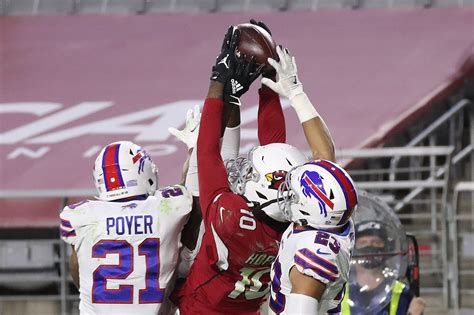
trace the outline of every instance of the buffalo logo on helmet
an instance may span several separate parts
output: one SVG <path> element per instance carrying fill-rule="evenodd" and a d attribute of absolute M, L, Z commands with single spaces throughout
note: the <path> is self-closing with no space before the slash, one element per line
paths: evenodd
<path fill-rule="evenodd" d="M 133 164 L 139 162 L 138 174 L 139 174 L 144 171 L 145 160 L 148 159 L 151 161 L 152 161 L 150 156 L 145 150 L 141 149 L 142 150 L 138 150 L 137 154 L 133 157 Z"/>
<path fill-rule="evenodd" d="M 287 171 L 279 170 L 277 171 L 273 171 L 275 172 L 265 174 L 265 176 L 268 182 L 270 182 L 269 188 L 272 189 L 278 190 L 280 186 L 284 183 L 286 175 L 287 175 Z"/>
<path fill-rule="evenodd" d="M 327 217 L 327 207 L 334 210 L 334 204 L 327 195 L 326 191 L 324 186 L 323 179 L 319 173 L 315 171 L 305 171 L 301 177 L 300 182 L 302 189 L 304 195 L 309 198 L 313 197 L 317 199 L 319 206 L 320 210 L 320 214 L 324 214 L 324 217 Z"/>

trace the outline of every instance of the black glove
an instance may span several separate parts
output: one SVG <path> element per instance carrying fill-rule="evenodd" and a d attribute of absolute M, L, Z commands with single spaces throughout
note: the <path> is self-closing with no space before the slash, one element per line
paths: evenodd
<path fill-rule="evenodd" d="M 250 86 L 258 77 L 261 73 L 264 65 L 256 66 L 256 62 L 255 57 L 251 57 L 250 61 L 246 60 L 246 56 L 244 55 L 235 59 L 234 64 L 230 67 L 231 69 L 229 79 L 226 83 L 224 89 L 224 102 L 240 106 L 240 97 L 246 92 L 247 92 Z"/>
<path fill-rule="evenodd" d="M 272 34 L 269 28 L 265 23 L 261 21 L 257 21 L 253 19 L 250 19 L 250 22 L 251 24 L 259 26 L 266 30 L 271 36 Z"/>
<path fill-rule="evenodd" d="M 212 68 L 211 80 L 218 81 L 225 85 L 228 80 L 230 75 L 231 64 L 235 62 L 235 49 L 239 43 L 240 37 L 240 30 L 231 26 L 227 31 L 225 35 L 220 54 L 217 58 L 215 64 Z"/>

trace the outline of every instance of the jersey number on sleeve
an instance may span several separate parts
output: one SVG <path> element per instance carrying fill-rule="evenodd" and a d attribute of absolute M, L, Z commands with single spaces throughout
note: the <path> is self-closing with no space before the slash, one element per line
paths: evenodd
<path fill-rule="evenodd" d="M 167 198 L 173 197 L 177 197 L 183 195 L 183 192 L 181 188 L 179 187 L 169 187 L 171 188 L 164 189 L 162 192 L 162 197 Z"/>
<path fill-rule="evenodd" d="M 92 247 L 92 258 L 106 258 L 107 255 L 116 254 L 119 258 L 119 263 L 115 265 L 101 265 L 96 268 L 93 274 L 92 303 L 115 304 L 133 304 L 133 285 L 120 285 L 115 289 L 107 289 L 107 280 L 118 279 L 126 279 L 134 270 L 134 247 L 125 240 L 101 240 Z M 146 266 L 146 275 L 145 277 L 146 285 L 145 289 L 139 289 L 139 304 L 156 303 L 162 303 L 164 296 L 164 289 L 159 287 L 159 279 L 160 264 L 159 253 L 160 239 L 156 238 L 146 238 L 138 247 L 138 255 L 145 256 Z"/>
<path fill-rule="evenodd" d="M 332 236 L 328 233 L 320 231 L 318 231 L 315 238 L 315 243 L 327 246 L 336 254 L 339 253 L 340 249 L 340 243 Z"/>

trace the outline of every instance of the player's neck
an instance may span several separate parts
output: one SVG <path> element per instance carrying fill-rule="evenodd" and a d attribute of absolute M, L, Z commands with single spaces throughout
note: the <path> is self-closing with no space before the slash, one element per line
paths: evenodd
<path fill-rule="evenodd" d="M 297 230 L 301 231 L 304 230 L 315 229 L 313 228 L 308 226 L 304 226 L 297 223 L 294 223 L 294 229 Z"/>

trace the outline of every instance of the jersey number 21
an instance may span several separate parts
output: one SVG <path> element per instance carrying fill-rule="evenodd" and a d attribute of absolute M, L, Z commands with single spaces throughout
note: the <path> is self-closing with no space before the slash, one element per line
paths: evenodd
<path fill-rule="evenodd" d="M 124 240 L 101 240 L 92 247 L 92 258 L 105 258 L 110 254 L 117 254 L 120 262 L 116 265 L 101 265 L 95 269 L 93 276 L 92 303 L 113 304 L 133 304 L 133 285 L 119 285 L 117 289 L 107 289 L 107 279 L 125 279 L 134 271 L 134 248 L 131 244 Z M 159 255 L 160 239 L 156 238 L 147 238 L 138 245 L 138 255 L 145 256 L 146 264 L 146 275 L 145 277 L 146 285 L 145 289 L 140 289 L 138 298 L 139 304 L 156 303 L 162 303 L 165 290 L 159 287 L 160 260 Z"/>

